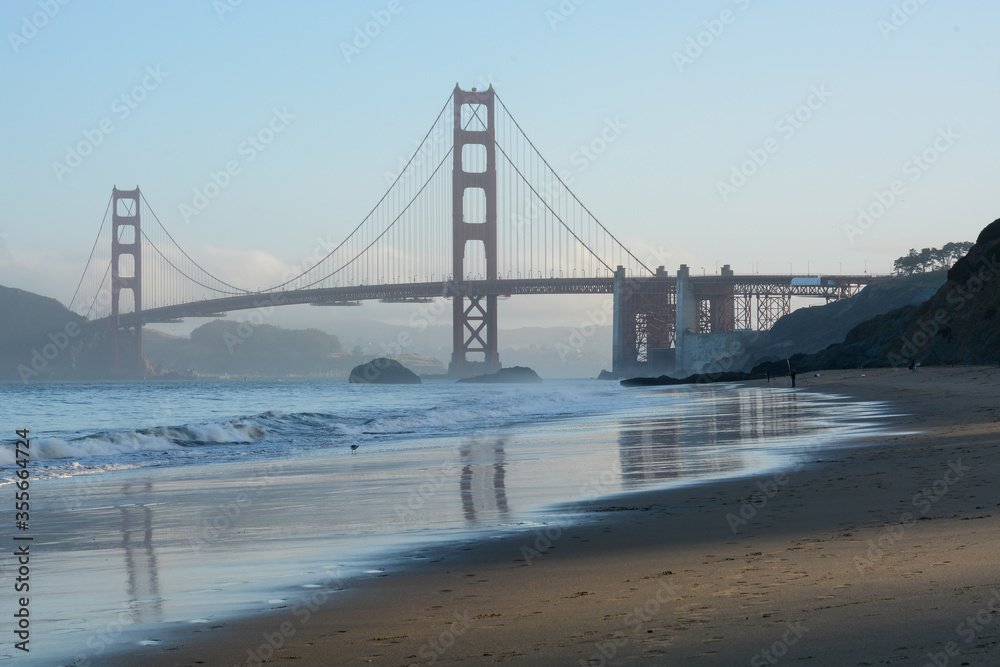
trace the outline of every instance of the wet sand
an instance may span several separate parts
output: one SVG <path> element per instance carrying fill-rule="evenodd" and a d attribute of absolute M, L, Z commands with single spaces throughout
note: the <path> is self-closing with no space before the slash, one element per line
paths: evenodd
<path fill-rule="evenodd" d="M 651 491 L 590 503 L 584 510 L 595 519 L 580 526 L 552 525 L 535 533 L 439 548 L 424 565 L 342 586 L 340 581 L 319 582 L 312 599 L 290 600 L 268 614 L 164 637 L 163 643 L 100 659 L 106 665 L 289 664 L 299 667 L 336 664 L 509 664 L 876 665 L 884 664 L 983 665 L 1000 663 L 1000 516 L 1000 368 L 959 367 L 950 369 L 835 371 L 798 379 L 802 390 L 829 392 L 860 400 L 889 401 L 898 408 L 892 422 L 917 434 L 879 436 L 861 447 L 817 452 L 803 465 L 767 475 L 665 491 Z"/>

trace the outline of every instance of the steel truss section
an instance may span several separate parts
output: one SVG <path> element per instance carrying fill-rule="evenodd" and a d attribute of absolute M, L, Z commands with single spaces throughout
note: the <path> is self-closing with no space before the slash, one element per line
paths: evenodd
<path fill-rule="evenodd" d="M 752 307 L 753 295 L 749 294 L 738 294 L 734 296 L 734 330 L 749 330 L 753 329 L 753 309 Z"/>
<path fill-rule="evenodd" d="M 777 320 L 790 312 L 790 304 L 791 296 L 788 294 L 770 294 L 766 293 L 757 295 L 757 329 L 761 331 L 769 331 Z"/>

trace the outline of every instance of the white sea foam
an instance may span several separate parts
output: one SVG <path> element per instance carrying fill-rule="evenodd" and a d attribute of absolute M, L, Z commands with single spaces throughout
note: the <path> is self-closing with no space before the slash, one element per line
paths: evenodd
<path fill-rule="evenodd" d="M 262 439 L 266 434 L 265 428 L 244 420 L 231 422 L 187 425 L 177 427 L 165 426 L 139 430 L 110 432 L 69 439 L 57 437 L 35 437 L 30 442 L 30 457 L 32 461 L 55 459 L 82 459 L 154 451 L 167 451 L 183 449 L 188 446 L 210 443 L 244 443 Z M 0 464 L 13 464 L 15 457 L 14 445 L 0 446 Z"/>
<path fill-rule="evenodd" d="M 486 429 L 574 416 L 591 415 L 617 407 L 616 392 L 609 388 L 592 388 L 486 386 L 458 387 L 452 385 L 417 395 L 397 395 L 384 391 L 372 396 L 340 395 L 337 412 L 264 409 L 254 416 L 179 425 L 156 425 L 144 428 L 57 434 L 31 438 L 31 467 L 44 460 L 43 469 L 32 470 L 33 476 L 58 477 L 158 464 L 178 465 L 195 458 L 201 461 L 230 456 L 288 454 L 303 448 L 328 446 L 333 442 L 395 439 L 411 448 L 413 439 L 481 432 Z M 15 459 L 13 444 L 0 444 L 0 465 L 10 471 Z M 5 472 L 0 479 L 8 483 L 13 477 Z"/>

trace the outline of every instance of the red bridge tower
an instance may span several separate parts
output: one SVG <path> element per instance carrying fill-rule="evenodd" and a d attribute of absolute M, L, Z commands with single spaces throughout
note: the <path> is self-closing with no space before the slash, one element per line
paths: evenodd
<path fill-rule="evenodd" d="M 494 108 L 495 92 L 492 86 L 486 91 L 464 91 L 456 84 L 454 95 L 453 200 L 453 266 L 451 292 L 453 303 L 453 352 L 449 370 L 450 375 L 465 375 L 497 372 L 501 367 L 497 345 L 497 294 L 469 295 L 465 279 L 465 261 L 467 245 L 471 241 L 481 241 L 485 252 L 486 280 L 497 281 L 497 182 Z M 478 189 L 485 199 L 485 216 L 482 222 L 470 222 L 465 219 L 464 204 L 466 195 L 475 196 Z M 485 150 L 485 171 L 466 171 L 463 161 L 463 148 L 468 145 L 481 145 Z M 478 119 L 477 129 L 463 129 L 462 112 L 465 105 L 472 107 L 472 118 Z M 469 353 L 483 353 L 483 361 L 468 359 Z M 480 115 L 484 110 L 486 115 L 485 121 Z"/>
<path fill-rule="evenodd" d="M 112 373 L 115 378 L 143 378 L 145 365 L 142 351 L 142 273 L 140 212 L 139 208 L 140 194 L 139 188 L 130 191 L 120 190 L 115 187 L 113 191 L 112 211 L 111 294 L 111 316 L 113 355 Z M 123 324 L 120 310 L 122 290 L 131 293 L 134 307 L 127 323 Z M 129 328 L 134 328 L 134 334 L 128 335 Z"/>

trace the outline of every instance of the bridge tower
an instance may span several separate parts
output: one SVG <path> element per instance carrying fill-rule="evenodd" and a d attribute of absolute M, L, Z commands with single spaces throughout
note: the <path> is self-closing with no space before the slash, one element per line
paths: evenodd
<path fill-rule="evenodd" d="M 465 375 L 496 372 L 501 368 L 497 344 L 497 294 L 471 295 L 465 282 L 465 265 L 466 251 L 470 241 L 481 241 L 485 255 L 486 281 L 497 281 L 497 184 L 494 106 L 495 94 L 492 84 L 487 91 L 464 91 L 456 84 L 454 96 L 453 199 L 453 265 L 451 290 L 453 303 L 453 353 L 449 368 L 450 375 Z M 463 212 L 466 195 L 476 196 L 476 190 L 481 191 L 485 201 L 484 221 L 467 221 Z M 463 162 L 464 146 L 478 146 L 485 148 L 485 171 L 467 171 Z M 469 105 L 486 129 L 463 129 L 462 110 Z M 483 361 L 469 360 L 468 355 L 482 353 Z M 486 120 L 480 115 L 485 110 Z"/>
<path fill-rule="evenodd" d="M 144 366 L 142 350 L 142 289 L 141 235 L 139 202 L 140 192 L 138 186 L 132 191 L 113 188 L 112 215 L 111 290 L 111 318 L 113 354 L 112 371 L 113 377 L 144 377 Z M 120 310 L 121 291 L 131 292 L 134 308 L 129 322 L 123 325 Z M 122 258 L 132 258 L 126 262 L 123 267 Z M 135 331 L 129 334 L 131 327 Z"/>

